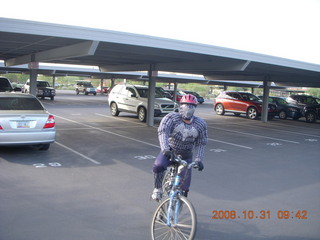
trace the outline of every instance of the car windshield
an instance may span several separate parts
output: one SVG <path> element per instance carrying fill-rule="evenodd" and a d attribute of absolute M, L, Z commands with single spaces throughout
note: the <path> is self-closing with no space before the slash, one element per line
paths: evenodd
<path fill-rule="evenodd" d="M 12 87 L 10 85 L 7 81 L 0 81 L 0 91 L 3 92 L 8 91 L 12 91 Z"/>
<path fill-rule="evenodd" d="M 37 82 L 37 87 L 50 87 L 49 83 L 48 82 L 40 81 L 42 82 Z"/>
<path fill-rule="evenodd" d="M 317 102 L 315 98 L 311 97 L 307 97 L 307 104 L 317 104 Z"/>
<path fill-rule="evenodd" d="M 140 97 L 145 98 L 149 97 L 148 96 L 148 90 L 150 89 L 146 88 L 137 88 L 138 94 L 139 92 Z M 157 88 L 155 90 L 155 98 L 163 98 L 165 97 L 163 93 Z"/>
<path fill-rule="evenodd" d="M 0 98 L 0 110 L 44 110 L 42 105 L 41 104 L 37 99 L 31 98 L 21 98 L 23 97 L 16 98 L 10 97 Z"/>
<path fill-rule="evenodd" d="M 247 101 L 261 101 L 261 99 L 252 94 L 248 93 L 242 93 L 241 95 L 244 100 Z"/>
<path fill-rule="evenodd" d="M 199 97 L 201 96 L 197 93 L 195 92 L 191 92 L 189 93 L 197 97 Z"/>
<path fill-rule="evenodd" d="M 285 100 L 281 98 L 277 98 L 275 100 L 279 103 L 277 104 L 282 104 L 285 105 L 289 103 Z"/>

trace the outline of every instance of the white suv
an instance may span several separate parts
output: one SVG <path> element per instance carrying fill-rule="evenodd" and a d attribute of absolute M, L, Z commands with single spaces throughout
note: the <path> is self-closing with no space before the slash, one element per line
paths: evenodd
<path fill-rule="evenodd" d="M 111 91 L 108 99 L 111 112 L 112 116 L 118 116 L 120 112 L 136 113 L 140 121 L 145 122 L 147 115 L 148 90 L 148 86 L 128 85 L 119 84 L 114 87 Z M 167 114 L 178 109 L 178 105 L 171 100 L 164 97 L 162 93 L 157 86 L 155 92 L 155 97 L 154 116 L 156 117 Z"/>

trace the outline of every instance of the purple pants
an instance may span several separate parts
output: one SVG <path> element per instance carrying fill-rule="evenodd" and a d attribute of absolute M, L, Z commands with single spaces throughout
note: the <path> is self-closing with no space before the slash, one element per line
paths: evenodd
<path fill-rule="evenodd" d="M 157 175 L 162 178 L 163 178 L 163 173 L 167 168 L 167 167 L 171 165 L 171 162 L 166 156 L 165 157 L 161 151 L 156 158 L 153 167 L 153 171 L 155 175 L 155 179 L 156 183 L 158 180 L 158 184 L 154 184 L 159 186 L 160 188 L 159 184 L 162 183 L 162 179 L 157 179 Z M 191 169 L 187 170 L 185 170 L 181 173 L 181 177 L 187 174 L 182 183 L 182 190 L 185 191 L 189 191 L 189 189 L 191 182 Z M 175 155 L 181 155 L 183 160 L 184 160 L 189 163 L 193 162 L 192 161 L 192 155 L 191 151 L 186 153 L 180 153 Z"/>

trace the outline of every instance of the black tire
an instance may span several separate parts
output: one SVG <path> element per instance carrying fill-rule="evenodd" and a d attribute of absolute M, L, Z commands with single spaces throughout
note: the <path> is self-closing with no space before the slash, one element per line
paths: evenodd
<path fill-rule="evenodd" d="M 180 207 L 178 217 L 178 222 L 179 223 L 175 224 L 170 221 L 171 225 L 167 225 L 168 207 L 169 209 L 170 198 L 165 199 L 158 207 L 155 212 L 152 219 L 151 228 L 151 232 L 152 240 L 177 239 L 182 239 L 193 240 L 196 234 L 197 220 L 196 214 L 193 206 L 190 201 L 186 198 L 182 196 L 177 198 L 177 201 L 180 201 Z M 173 214 L 177 205 L 174 203 L 171 209 Z"/>
<path fill-rule="evenodd" d="M 225 113 L 224 106 L 222 104 L 218 104 L 215 106 L 215 110 L 217 114 L 218 115 L 224 115 Z"/>
<path fill-rule="evenodd" d="M 50 97 L 51 100 L 53 101 L 54 100 L 54 96 Z"/>
<path fill-rule="evenodd" d="M 110 106 L 110 108 L 112 116 L 118 116 L 120 112 L 118 109 L 117 105 L 114 101 Z"/>
<path fill-rule="evenodd" d="M 316 112 L 310 111 L 308 112 L 307 112 L 305 116 L 306 120 L 306 122 L 311 123 L 317 122 L 316 121 L 316 117 L 317 117 L 315 113 Z"/>
<path fill-rule="evenodd" d="M 258 112 L 256 108 L 254 107 L 249 107 L 247 111 L 247 116 L 248 118 L 253 120 L 257 119 L 258 115 Z"/>
<path fill-rule="evenodd" d="M 143 107 L 139 107 L 138 110 L 137 115 L 138 113 L 138 117 L 141 122 L 146 122 L 147 114 L 147 112 L 145 108 Z"/>
<path fill-rule="evenodd" d="M 76 94 L 79 95 L 79 91 L 80 90 L 76 89 Z"/>
<path fill-rule="evenodd" d="M 42 144 L 39 146 L 39 150 L 42 151 L 47 151 L 49 149 L 50 145 L 51 144 Z"/>
<path fill-rule="evenodd" d="M 285 111 L 283 110 L 282 109 L 279 113 L 279 118 L 285 120 L 287 119 L 287 115 Z"/>

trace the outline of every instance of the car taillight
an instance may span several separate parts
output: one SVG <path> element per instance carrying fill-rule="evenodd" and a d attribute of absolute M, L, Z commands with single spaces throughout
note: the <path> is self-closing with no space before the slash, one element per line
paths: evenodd
<path fill-rule="evenodd" d="M 49 115 L 48 119 L 47 119 L 46 123 L 43 128 L 53 128 L 55 125 L 55 120 L 53 115 Z"/>
<path fill-rule="evenodd" d="M 0 130 L 3 130 L 2 126 L 0 124 Z"/>

